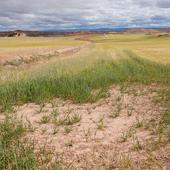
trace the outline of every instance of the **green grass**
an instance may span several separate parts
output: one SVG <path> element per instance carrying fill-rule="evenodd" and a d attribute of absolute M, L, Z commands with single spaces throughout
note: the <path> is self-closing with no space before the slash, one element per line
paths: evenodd
<path fill-rule="evenodd" d="M 158 90 L 158 95 L 156 97 L 155 102 L 160 103 L 162 104 L 170 110 L 170 87 L 166 87 L 168 88 L 165 88 Z"/>
<path fill-rule="evenodd" d="M 146 83 L 155 83 L 170 84 L 170 64 L 165 65 L 156 63 L 143 59 L 128 51 L 123 51 L 120 55 L 119 60 L 114 61 L 110 59 L 99 59 L 94 62 L 88 66 L 77 69 L 73 68 L 73 70 L 65 67 L 65 71 L 63 71 L 63 68 L 56 68 L 56 65 L 47 65 L 45 69 L 41 69 L 37 71 L 34 76 L 28 76 L 26 72 L 25 78 L 18 78 L 8 79 L 8 81 L 2 81 L 0 84 L 0 105 L 5 109 L 11 106 L 19 103 L 32 102 L 43 102 L 50 99 L 54 97 L 60 97 L 64 99 L 70 99 L 76 102 L 81 102 L 94 101 L 103 96 L 103 92 L 113 83 L 135 82 Z M 92 92 L 96 89 L 99 89 L 98 93 L 94 96 Z"/>
<path fill-rule="evenodd" d="M 50 162 L 53 158 L 54 155 L 44 147 L 40 147 L 35 153 L 35 146 L 34 141 L 29 141 L 27 138 L 25 141 L 24 137 L 25 133 L 29 130 L 28 128 L 24 126 L 22 122 L 15 119 L 15 118 L 7 116 L 4 121 L 0 122 L 0 169 L 3 170 L 29 170 L 46 169 L 46 165 L 50 163 Z M 55 161 L 57 162 L 54 161 L 49 168 L 52 170 L 63 170 L 63 167 L 59 162 Z"/>
<path fill-rule="evenodd" d="M 166 112 L 165 113 L 162 117 L 161 122 L 165 124 L 166 125 L 170 125 L 170 111 Z"/>
<path fill-rule="evenodd" d="M 36 168 L 35 157 L 33 150 L 33 146 L 32 146 L 28 144 L 23 144 L 20 140 L 26 131 L 25 127 L 23 126 L 21 122 L 15 120 L 8 117 L 1 123 L 0 124 L 0 169 L 3 170 L 7 169 L 18 170 L 24 169 L 31 170 Z"/>

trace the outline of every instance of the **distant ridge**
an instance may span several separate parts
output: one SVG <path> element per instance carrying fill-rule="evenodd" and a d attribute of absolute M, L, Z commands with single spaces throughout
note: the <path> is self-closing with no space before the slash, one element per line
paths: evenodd
<path fill-rule="evenodd" d="M 118 28 L 120 29 L 100 28 L 102 29 L 84 30 L 78 30 L 54 31 L 26 31 L 22 30 L 8 31 L 0 32 L 0 37 L 18 37 L 23 36 L 38 37 L 42 36 L 43 37 L 63 36 L 74 35 L 88 34 L 103 33 L 138 33 L 153 34 L 170 33 L 170 28 L 154 28 L 156 29 L 150 28 Z"/>
<path fill-rule="evenodd" d="M 159 33 L 163 31 L 162 29 L 153 29 L 139 28 L 135 29 L 137 28 L 131 28 L 129 29 L 128 29 L 124 32 L 129 33 L 145 33 L 150 34 L 151 32 L 151 34 L 155 33 Z"/>

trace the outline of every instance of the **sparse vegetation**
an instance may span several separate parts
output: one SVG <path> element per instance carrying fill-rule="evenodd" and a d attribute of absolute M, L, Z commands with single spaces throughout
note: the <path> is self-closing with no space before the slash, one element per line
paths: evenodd
<path fill-rule="evenodd" d="M 46 115 L 45 115 L 41 118 L 40 123 L 45 124 L 49 123 L 50 121 L 50 117 Z"/>
<path fill-rule="evenodd" d="M 72 130 L 72 128 L 70 127 L 65 127 L 65 129 L 64 129 L 66 134 L 69 134 Z"/>
<path fill-rule="evenodd" d="M 104 117 L 101 117 L 97 123 L 97 129 L 102 130 L 105 128 L 104 119 Z"/>
<path fill-rule="evenodd" d="M 144 122 L 143 124 L 144 120 L 140 120 L 137 116 L 136 118 L 136 123 L 135 127 L 138 128 L 143 127 L 143 126 Z"/>
<path fill-rule="evenodd" d="M 40 109 L 36 112 L 40 113 L 43 112 L 43 109 L 45 105 L 43 104 L 45 103 L 41 103 L 40 105 Z"/>
<path fill-rule="evenodd" d="M 39 150 L 36 154 L 35 151 L 35 143 L 32 141 L 24 138 L 24 136 L 29 129 L 28 129 L 19 121 L 12 117 L 7 116 L 4 121 L 0 123 L 0 169 L 3 170 L 9 169 L 16 170 L 20 170 L 24 169 L 31 170 L 38 169 L 39 167 L 43 167 L 45 166 L 47 162 L 43 161 L 43 157 L 45 158 L 49 157 L 49 153 L 45 152 L 45 149 L 42 154 Z M 46 161 L 49 159 L 45 159 Z"/>
<path fill-rule="evenodd" d="M 115 118 L 119 116 L 120 114 L 121 113 L 117 111 L 113 111 L 110 115 L 110 117 Z"/>
<path fill-rule="evenodd" d="M 119 142 L 123 142 L 122 143 L 127 141 L 128 137 L 129 137 L 127 132 L 122 132 L 122 134 L 120 138 Z"/>
<path fill-rule="evenodd" d="M 73 115 L 68 114 L 63 117 L 59 117 L 58 120 L 57 118 L 55 124 L 58 125 L 72 125 L 76 123 L 80 122 L 81 118 L 81 116 L 77 114 L 73 114 Z"/>
<path fill-rule="evenodd" d="M 58 127 L 54 126 L 53 131 L 53 135 L 57 134 L 59 130 Z"/>
<path fill-rule="evenodd" d="M 129 155 L 122 155 L 121 158 L 120 163 L 121 167 L 120 168 L 121 170 L 125 170 L 131 168 L 132 164 L 132 161 Z"/>
<path fill-rule="evenodd" d="M 162 52 L 163 62 L 157 63 L 162 58 L 158 56 L 161 52 L 155 52 L 153 48 L 169 48 L 170 39 L 158 38 L 146 35 L 109 35 L 105 36 L 101 35 L 92 35 L 87 38 L 93 46 L 86 50 L 67 58 L 67 57 L 61 59 L 53 58 L 50 54 L 31 57 L 30 60 L 23 58 L 8 61 L 0 69 L 0 111 L 2 118 L 0 116 L 0 169 L 4 170 L 9 169 L 19 170 L 26 169 L 28 170 L 45 169 L 48 163 L 48 168 L 53 170 L 63 170 L 62 164 L 54 159 L 58 154 L 61 160 L 72 161 L 77 165 L 82 163 L 83 168 L 88 169 L 88 163 L 80 159 L 86 152 L 91 162 L 98 160 L 95 168 L 107 169 L 107 162 L 112 169 L 116 168 L 125 169 L 134 169 L 138 166 L 142 169 L 147 169 L 151 167 L 162 167 L 156 155 L 160 148 L 166 147 L 170 140 L 170 64 L 168 60 L 168 53 Z M 8 40 L 0 39 L 3 48 L 9 48 L 15 50 L 19 47 L 24 48 L 42 47 L 62 46 L 77 46 L 87 43 L 85 39 L 83 42 L 71 36 L 51 39 L 39 38 L 33 43 L 34 38 L 22 38 L 26 41 L 21 45 L 22 39 L 10 39 L 11 44 L 7 45 Z M 31 133 L 32 137 L 43 138 L 49 134 L 48 147 L 47 152 L 45 148 L 37 148 L 37 144 L 33 141 L 29 140 L 26 135 Z M 114 157 L 114 161 L 110 163 L 110 153 L 114 151 L 115 144 L 120 150 L 120 154 L 125 149 L 127 153 L 131 153 L 133 157 L 127 156 L 123 156 L 119 159 Z M 54 145 L 64 150 L 62 152 L 52 153 L 56 151 L 53 147 L 51 152 L 50 140 L 53 139 Z M 134 162 L 133 158 L 140 153 L 140 150 L 143 154 L 141 162 Z M 30 116 L 38 118 L 38 126 L 36 121 L 30 121 Z M 17 116 L 27 120 L 25 124 L 18 120 Z M 15 112 L 16 119 L 9 116 L 10 112 Z M 35 65 L 31 64 L 41 59 L 45 59 Z M 28 105 L 20 106 L 28 102 Z M 35 110 L 35 116 L 31 115 Z M 7 117 L 3 119 L 5 113 Z M 147 102 L 145 107 L 145 98 Z M 29 109 L 25 112 L 25 108 Z M 27 64 L 28 67 L 23 66 Z"/>
<path fill-rule="evenodd" d="M 170 125 L 170 112 L 169 111 L 167 112 L 162 116 L 161 123 L 165 124 L 166 125 Z"/>
<path fill-rule="evenodd" d="M 135 150 L 138 150 L 136 151 L 142 150 L 142 146 L 137 136 L 133 136 L 133 146 Z"/>

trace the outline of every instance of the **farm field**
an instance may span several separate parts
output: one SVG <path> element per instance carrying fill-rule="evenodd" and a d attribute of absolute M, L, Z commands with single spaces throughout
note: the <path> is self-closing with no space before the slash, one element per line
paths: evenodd
<path fill-rule="evenodd" d="M 170 42 L 170 38 L 167 36 L 159 37 L 155 35 L 135 34 L 129 34 L 121 35 L 117 34 L 119 35 L 100 35 L 92 37 L 91 40 L 96 43 L 98 48 L 102 48 L 106 50 L 114 50 L 128 49 L 132 50 L 138 55 L 142 57 L 153 60 L 158 62 L 162 62 L 166 64 L 168 62 L 169 64 L 170 60 L 170 52 L 169 48 Z"/>
<path fill-rule="evenodd" d="M 24 37 L 0 38 L 0 155 L 0 169 L 15 169 L 19 170 L 26 169 L 30 170 L 35 169 L 65 170 L 70 169 L 84 169 L 105 170 L 118 169 L 122 170 L 129 169 L 139 170 L 144 169 L 170 169 L 170 90 L 170 37 L 144 34 L 100 34 L 84 36 L 86 35 L 59 37 L 33 37 Z"/>
<path fill-rule="evenodd" d="M 56 53 L 64 50 L 66 51 L 68 50 L 84 44 L 84 43 L 80 41 L 76 41 L 72 38 L 64 37 L 34 37 L 1 37 L 0 40 L 0 62 L 3 63 L 6 61 L 11 60 L 16 60 L 21 58 L 26 59 L 30 59 L 28 58 L 33 57 L 41 55 L 52 55 L 56 54 Z"/>

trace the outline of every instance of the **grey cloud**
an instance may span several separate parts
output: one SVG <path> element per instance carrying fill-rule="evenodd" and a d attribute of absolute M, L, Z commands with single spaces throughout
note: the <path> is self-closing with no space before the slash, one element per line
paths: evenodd
<path fill-rule="evenodd" d="M 151 7 L 155 6 L 157 0 L 133 0 L 134 4 L 139 5 L 141 7 L 150 7 L 153 6 Z"/>
<path fill-rule="evenodd" d="M 170 8 L 170 0 L 133 0 L 134 2 L 134 4 L 136 4 L 142 7 L 150 7 L 155 8 L 153 7 L 164 8 Z"/>
<path fill-rule="evenodd" d="M 157 6 L 161 8 L 170 8 L 170 0 L 162 0 L 161 2 L 161 0 L 157 2 Z"/>
<path fill-rule="evenodd" d="M 141 26 L 146 25 L 151 26 L 157 24 L 163 26 L 167 24 L 161 17 L 167 18 L 170 14 L 170 10 L 168 7 L 170 4 L 168 0 L 104 0 L 69 0 L 65 1 L 61 0 L 0 0 L 0 30 L 19 29 L 54 29 L 75 28 L 92 26 L 96 26 L 103 27 L 103 25 L 111 27 L 126 26 Z"/>

